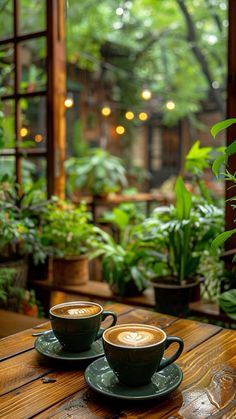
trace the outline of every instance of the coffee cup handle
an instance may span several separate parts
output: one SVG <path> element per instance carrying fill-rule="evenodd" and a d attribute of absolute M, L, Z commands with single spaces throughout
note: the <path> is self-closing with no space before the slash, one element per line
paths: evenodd
<path fill-rule="evenodd" d="M 173 363 L 181 354 L 183 350 L 184 345 L 183 341 L 180 337 L 172 336 L 167 336 L 165 343 L 165 349 L 166 349 L 173 343 L 178 343 L 179 346 L 176 352 L 168 358 L 162 359 L 160 364 L 158 370 L 162 370 L 163 369 L 167 366 Z"/>
<path fill-rule="evenodd" d="M 115 313 L 111 311 L 106 311 L 104 310 L 102 314 L 102 321 L 103 321 L 109 316 L 111 316 L 113 318 L 112 322 L 108 327 L 108 328 L 115 325 L 117 321 L 117 317 L 116 313 Z M 106 329 L 101 327 L 99 331 L 96 339 L 98 339 L 102 337 L 103 333 Z"/>

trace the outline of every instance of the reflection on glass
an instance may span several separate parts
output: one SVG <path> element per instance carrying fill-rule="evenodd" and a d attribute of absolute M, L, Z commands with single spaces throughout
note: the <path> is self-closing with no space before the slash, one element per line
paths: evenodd
<path fill-rule="evenodd" d="M 12 178 L 15 178 L 15 157 L 13 156 L 4 156 L 0 157 L 0 177 L 6 174 Z"/>
<path fill-rule="evenodd" d="M 26 189 L 37 182 L 41 183 L 40 184 L 40 189 L 42 193 L 46 192 L 46 159 L 44 158 L 31 157 L 29 158 L 23 158 L 22 161 L 22 184 L 23 184 L 25 189 Z"/>
<path fill-rule="evenodd" d="M 46 85 L 46 42 L 45 38 L 36 38 L 31 40 L 20 43 L 20 92 L 33 92 L 45 89 Z"/>
<path fill-rule="evenodd" d="M 21 146 L 25 147 L 44 148 L 46 144 L 46 101 L 45 97 L 34 97 L 29 99 L 21 98 L 20 101 L 21 121 L 19 135 Z"/>
<path fill-rule="evenodd" d="M 46 25 L 46 4 L 45 0 L 31 0 L 29 3 L 29 0 L 20 0 L 20 34 L 24 33 L 28 33 L 41 31 L 45 29 Z M 30 12 L 28 11 L 30 7 Z"/>
<path fill-rule="evenodd" d="M 9 38 L 13 36 L 13 0 L 1 0 L 0 3 L 0 39 L 5 39 Z"/>
<path fill-rule="evenodd" d="M 13 44 L 7 44 L 5 45 L 1 45 L 0 48 L 0 95 L 11 94 L 13 93 L 14 85 L 14 49 Z"/>
<path fill-rule="evenodd" d="M 3 116 L 1 120 L 1 124 L 3 132 L 3 147 L 6 148 L 11 148 L 15 146 L 15 115 L 14 111 L 15 109 L 15 105 L 13 100 L 3 100 L 1 106 L 1 111 L 3 112 Z"/>

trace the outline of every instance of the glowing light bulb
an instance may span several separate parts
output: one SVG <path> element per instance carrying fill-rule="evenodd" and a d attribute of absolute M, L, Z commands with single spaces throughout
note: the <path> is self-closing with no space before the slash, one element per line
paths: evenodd
<path fill-rule="evenodd" d="M 144 121 L 148 119 L 148 114 L 145 112 L 140 112 L 138 116 L 141 121 Z"/>
<path fill-rule="evenodd" d="M 152 96 L 152 92 L 148 89 L 143 89 L 142 93 L 141 91 L 141 96 L 143 100 L 150 100 Z"/>
<path fill-rule="evenodd" d="M 125 132 L 125 128 L 121 125 L 120 125 L 116 127 L 116 133 L 120 135 L 123 135 Z"/>
<path fill-rule="evenodd" d="M 111 108 L 107 106 L 106 106 L 102 108 L 101 111 L 102 115 L 105 116 L 109 116 L 111 113 Z"/>
<path fill-rule="evenodd" d="M 131 111 L 127 111 L 125 114 L 125 118 L 128 120 L 132 120 L 134 117 L 134 113 Z"/>
<path fill-rule="evenodd" d="M 26 137 L 28 135 L 29 131 L 26 127 L 22 127 L 20 130 L 20 136 L 22 137 Z"/>
<path fill-rule="evenodd" d="M 73 107 L 74 103 L 73 97 L 68 95 L 65 100 L 64 103 L 64 104 L 66 108 L 70 108 Z"/>
<path fill-rule="evenodd" d="M 39 143 L 43 140 L 43 136 L 40 134 L 36 134 L 34 138 L 35 142 Z"/>
<path fill-rule="evenodd" d="M 172 101 L 167 101 L 166 103 L 166 107 L 168 110 L 172 110 L 175 109 L 176 106 L 174 102 Z"/>

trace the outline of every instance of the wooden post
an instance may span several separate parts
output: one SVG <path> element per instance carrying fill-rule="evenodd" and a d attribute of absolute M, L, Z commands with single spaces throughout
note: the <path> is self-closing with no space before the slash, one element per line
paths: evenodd
<path fill-rule="evenodd" d="M 64 177 L 65 142 L 65 109 L 64 105 L 66 86 L 65 79 L 66 75 L 65 56 L 64 29 L 64 22 L 65 18 L 64 7 L 64 0 L 51 0 L 47 2 L 47 59 L 48 70 L 47 93 L 47 126 L 48 130 L 47 135 L 48 146 L 47 151 L 47 167 L 48 189 L 48 196 L 55 194 L 62 198 L 64 197 L 65 182 Z"/>
<path fill-rule="evenodd" d="M 236 0 L 229 0 L 228 5 L 228 17 L 229 21 L 228 42 L 228 69 L 227 92 L 227 118 L 236 118 L 236 29 L 235 25 L 236 7 Z M 232 185 L 228 182 L 226 184 L 226 195 L 225 218 L 226 229 L 230 229 L 235 228 L 236 211 L 232 209 L 231 203 L 226 201 L 231 197 L 236 195 L 236 188 L 228 188 Z M 236 138 L 236 123 L 227 129 L 227 145 L 233 142 Z M 230 173 L 235 173 L 236 169 L 236 154 L 229 158 L 228 169 Z M 236 247 L 236 235 L 234 235 L 226 241 L 226 251 Z"/>

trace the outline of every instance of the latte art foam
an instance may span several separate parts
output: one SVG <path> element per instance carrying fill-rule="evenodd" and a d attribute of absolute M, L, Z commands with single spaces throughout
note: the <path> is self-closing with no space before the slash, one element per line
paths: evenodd
<path fill-rule="evenodd" d="M 56 307 L 52 310 L 52 313 L 57 316 L 65 318 L 77 318 L 91 316 L 96 314 L 100 312 L 100 307 L 96 305 L 88 304 L 77 304 L 73 305 L 68 305 Z"/>
<path fill-rule="evenodd" d="M 135 347 L 139 347 L 152 345 L 159 342 L 163 340 L 163 334 L 155 328 L 143 327 L 122 326 L 120 327 L 115 327 L 110 330 L 108 329 L 106 333 L 106 340 L 109 342 L 119 346 Z"/>
<path fill-rule="evenodd" d="M 126 331 L 117 335 L 117 339 L 120 343 L 127 344 L 133 346 L 144 346 L 149 344 L 153 342 L 153 334 L 147 331 L 140 331 L 136 332 Z"/>

